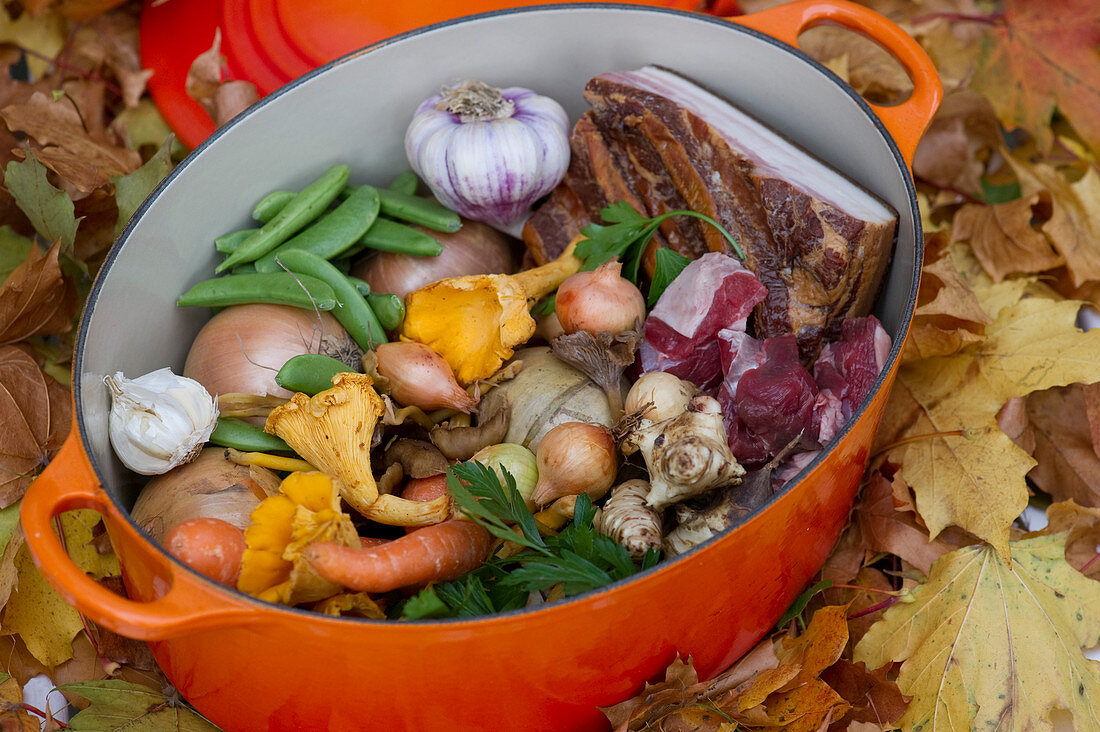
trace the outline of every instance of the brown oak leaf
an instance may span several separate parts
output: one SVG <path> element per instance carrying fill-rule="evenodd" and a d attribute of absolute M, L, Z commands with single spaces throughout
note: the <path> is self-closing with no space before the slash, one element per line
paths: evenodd
<path fill-rule="evenodd" d="M 66 96 L 55 101 L 42 92 L 35 92 L 27 102 L 0 108 L 0 114 L 11 129 L 24 131 L 43 147 L 38 156 L 62 177 L 85 193 L 109 183 L 109 178 L 130 172 L 141 165 L 142 160 L 137 152 L 115 144 L 103 135 L 94 136 L 86 129 L 73 101 Z"/>
<path fill-rule="evenodd" d="M 921 138 L 913 159 L 913 175 L 938 187 L 960 191 L 977 198 L 982 195 L 981 179 L 991 152 L 997 150 L 1001 143 L 1001 130 L 992 107 L 986 98 L 969 90 L 961 90 L 945 95 L 933 120 Z"/>
<path fill-rule="evenodd" d="M 886 725 L 899 719 L 906 710 L 908 702 L 895 683 L 887 677 L 886 668 L 869 671 L 863 663 L 855 664 L 843 658 L 822 673 L 821 679 L 838 693 L 851 707 L 844 717 L 834 722 L 839 725 L 851 722 L 867 722 Z"/>
<path fill-rule="evenodd" d="M 1100 544 L 1100 508 L 1080 506 L 1072 499 L 1052 503 L 1046 510 L 1048 524 L 1042 530 L 1028 534 L 1024 538 L 1057 534 L 1067 532 L 1065 551 L 1065 559 L 1073 567 L 1092 579 L 1100 580 L 1100 562 L 1098 558 L 1097 548 Z"/>
<path fill-rule="evenodd" d="M 22 496 L 33 477 L 56 453 L 68 433 L 71 417 L 69 390 L 44 374 L 26 348 L 21 346 L 0 346 L 0 423 L 5 426 L 0 432 L 0 507 L 7 507 Z"/>
<path fill-rule="evenodd" d="M 63 274 L 58 263 L 60 244 L 56 242 L 45 254 L 41 254 L 32 246 L 27 258 L 0 286 L 0 345 L 13 343 L 33 336 L 66 333 L 72 328 L 72 320 L 77 307 L 75 288 Z"/>

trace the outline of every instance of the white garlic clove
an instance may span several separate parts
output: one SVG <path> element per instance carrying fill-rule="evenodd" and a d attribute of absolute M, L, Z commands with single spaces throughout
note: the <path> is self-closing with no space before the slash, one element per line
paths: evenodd
<path fill-rule="evenodd" d="M 133 379 L 127 379 L 121 372 L 103 378 L 112 394 L 112 406 L 109 418 L 109 436 L 116 454 L 126 467 L 138 473 L 148 475 L 162 474 L 193 459 L 210 436 L 217 423 L 218 411 L 216 400 L 195 380 L 175 374 L 167 367 Z"/>

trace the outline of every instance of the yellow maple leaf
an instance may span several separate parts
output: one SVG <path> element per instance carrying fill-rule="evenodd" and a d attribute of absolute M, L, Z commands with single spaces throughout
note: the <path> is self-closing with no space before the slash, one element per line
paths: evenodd
<path fill-rule="evenodd" d="M 72 644 L 74 638 L 84 627 L 79 613 L 51 587 L 38 571 L 28 551 L 24 546 L 16 560 L 18 581 L 4 609 L 3 628 L 5 632 L 17 634 L 21 636 L 28 650 L 40 663 L 51 669 L 72 657 L 73 653 Z"/>
<path fill-rule="evenodd" d="M 915 491 L 917 506 L 933 538 L 946 526 L 955 524 L 992 544 L 1008 562 L 1009 526 L 1027 504 L 1025 476 L 1035 461 L 1002 433 L 995 421 L 996 412 L 1011 398 L 1074 382 L 1090 383 L 1100 379 L 1100 331 L 1083 332 L 1075 326 L 1080 302 L 1037 296 L 1047 291 L 1028 280 L 1008 280 L 995 284 L 977 283 L 974 290 L 983 308 L 995 319 L 986 328 L 984 340 L 968 345 L 955 354 L 904 364 L 898 375 L 903 390 L 893 396 L 891 409 L 905 410 L 906 395 L 920 405 L 917 418 L 904 433 L 908 435 L 936 435 L 904 445 L 900 459 L 903 477 Z"/>
<path fill-rule="evenodd" d="M 895 604 L 873 625 L 854 650 L 854 660 L 875 669 L 891 662 L 902 662 L 897 684 L 903 694 L 913 697 L 898 726 L 903 729 L 944 730 L 971 729 L 1030 729 L 1050 726 L 1052 714 L 1058 709 L 1070 712 L 1078 729 L 1100 729 L 1100 665 L 1086 658 L 1081 649 L 1100 642 L 1100 614 L 1083 610 L 1100 606 L 1100 584 L 1079 575 L 1063 558 L 1065 533 L 1012 543 L 1013 564 L 1006 564 L 990 546 L 973 546 L 954 551 L 936 561 L 926 582 L 912 590 L 912 602 Z"/>
<path fill-rule="evenodd" d="M 61 523 L 67 551 L 70 556 L 79 567 L 97 579 L 120 574 L 121 570 L 116 555 L 111 551 L 101 552 L 96 549 L 93 543 L 93 530 L 100 520 L 99 513 L 90 509 L 79 509 L 61 514 Z"/>

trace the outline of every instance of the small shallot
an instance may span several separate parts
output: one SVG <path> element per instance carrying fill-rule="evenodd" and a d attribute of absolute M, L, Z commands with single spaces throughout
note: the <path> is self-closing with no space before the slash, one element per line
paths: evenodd
<path fill-rule="evenodd" d="M 538 481 L 532 494 L 532 499 L 537 506 L 544 506 L 563 496 L 585 493 L 594 501 L 606 494 L 613 484 L 617 469 L 616 445 L 609 431 L 602 426 L 583 422 L 566 422 L 551 429 L 539 442 L 537 453 Z"/>
<path fill-rule="evenodd" d="M 616 334 L 639 328 L 646 315 L 645 300 L 638 288 L 620 275 L 621 263 L 617 261 L 608 261 L 592 271 L 578 273 L 571 276 L 558 288 L 555 309 L 564 332 L 570 334 L 583 330 L 595 335 L 604 331 Z"/>
<path fill-rule="evenodd" d="M 427 410 L 449 408 L 468 413 L 476 406 L 477 400 L 459 386 L 449 365 L 438 353 L 423 344 L 412 342 L 396 342 L 379 345 L 375 350 L 378 372 L 389 381 L 390 394 L 399 403 Z"/>

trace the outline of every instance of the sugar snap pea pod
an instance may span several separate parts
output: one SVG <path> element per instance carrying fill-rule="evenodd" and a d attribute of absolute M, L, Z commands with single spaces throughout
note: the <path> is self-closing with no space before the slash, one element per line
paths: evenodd
<path fill-rule="evenodd" d="M 323 212 L 336 197 L 347 181 L 350 171 L 346 165 L 338 164 L 330 168 L 319 178 L 294 196 L 274 217 L 248 238 L 215 269 L 220 272 L 242 263 L 256 260 L 288 239 Z"/>
<path fill-rule="evenodd" d="M 390 189 L 378 189 L 382 213 L 390 217 L 417 224 L 436 230 L 453 233 L 461 229 L 461 220 L 458 214 L 430 199 L 404 193 Z"/>
<path fill-rule="evenodd" d="M 292 249 L 309 251 L 324 259 L 330 259 L 338 256 L 361 239 L 377 218 L 380 206 L 377 190 L 367 185 L 356 189 L 334 209 L 320 216 L 315 222 L 268 253 L 256 260 L 256 269 L 261 272 L 273 272 L 279 269 L 274 259 L 279 253 Z"/>
<path fill-rule="evenodd" d="M 279 261 L 293 273 L 316 278 L 328 284 L 336 295 L 337 305 L 331 312 L 362 349 L 371 350 L 376 346 L 387 342 L 384 330 L 365 299 L 339 270 L 329 262 L 309 252 L 293 249 L 279 254 Z"/>
<path fill-rule="evenodd" d="M 396 331 L 401 325 L 405 315 L 405 308 L 403 300 L 395 294 L 371 293 L 365 296 L 368 303 L 382 325 L 388 331 Z"/>
<path fill-rule="evenodd" d="M 215 239 L 215 246 L 217 250 L 222 253 L 228 254 L 234 251 L 247 237 L 259 230 L 254 228 L 248 228 L 226 234 Z"/>
<path fill-rule="evenodd" d="M 332 387 L 332 377 L 337 374 L 350 371 L 349 367 L 339 360 L 323 354 L 301 354 L 288 360 L 276 374 L 275 381 L 279 386 L 292 391 L 304 393 L 311 396 Z"/>
<path fill-rule="evenodd" d="M 389 185 L 389 189 L 395 191 L 409 195 L 415 195 L 420 182 L 413 171 L 404 171 L 394 178 Z"/>
<path fill-rule="evenodd" d="M 333 310 L 337 304 L 333 288 L 325 282 L 311 276 L 294 274 L 285 271 L 276 273 L 254 273 L 232 274 L 199 282 L 178 299 L 177 305 L 216 307 L 255 303 L 284 304 L 306 309 Z"/>
<path fill-rule="evenodd" d="M 360 278 L 349 275 L 347 277 L 348 280 L 362 296 L 366 297 L 371 294 L 371 289 L 369 284 Z"/>
<path fill-rule="evenodd" d="M 379 217 L 361 239 L 357 247 L 417 256 L 437 256 L 443 251 L 440 242 L 428 235 L 409 226 Z"/>
<path fill-rule="evenodd" d="M 219 417 L 216 425 L 210 436 L 209 441 L 214 444 L 221 446 L 249 452 L 292 451 L 290 447 L 279 437 L 266 433 L 260 428 L 242 420 L 231 418 Z"/>
<path fill-rule="evenodd" d="M 254 219 L 262 224 L 268 222 L 292 200 L 297 193 L 293 191 L 278 190 L 268 194 L 257 203 L 253 210 L 252 215 Z"/>

